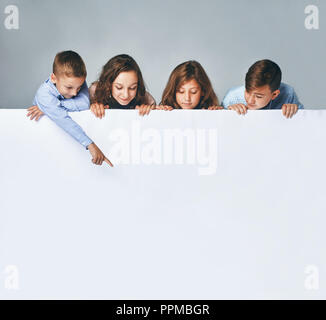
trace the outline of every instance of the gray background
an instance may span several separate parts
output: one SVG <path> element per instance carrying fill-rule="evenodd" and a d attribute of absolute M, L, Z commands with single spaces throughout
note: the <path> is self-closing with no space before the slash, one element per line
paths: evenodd
<path fill-rule="evenodd" d="M 212 82 L 220 101 L 229 87 L 243 84 L 247 68 L 257 60 L 264 58 L 272 59 L 279 64 L 283 72 L 283 80 L 294 87 L 300 99 L 306 108 L 323 108 L 326 41 L 323 21 L 326 10 L 326 1 L 282 0 L 204 0 L 200 1 L 186 0 L 120 0 L 114 1 L 40 0 L 8 1 L 0 0 L 0 36 L 1 42 L 0 59 L 1 63 L 0 84 L 0 108 L 24 108 L 30 106 L 38 86 L 50 75 L 54 56 L 59 51 L 71 49 L 76 51 L 84 58 L 88 71 L 88 83 L 96 80 L 103 65 L 114 55 L 124 53 L 132 55 L 141 67 L 148 89 L 155 98 L 159 102 L 169 74 L 176 65 L 190 59 L 197 59 L 206 70 Z M 7 30 L 4 25 L 5 16 L 4 8 L 11 4 L 18 5 L 20 30 Z M 305 16 L 304 9 L 309 4 L 317 5 L 319 9 L 319 30 L 307 30 L 304 25 Z"/>

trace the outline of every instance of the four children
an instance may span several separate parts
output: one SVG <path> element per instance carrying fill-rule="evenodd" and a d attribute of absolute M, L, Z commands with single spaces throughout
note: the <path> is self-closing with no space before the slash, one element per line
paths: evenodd
<path fill-rule="evenodd" d="M 177 66 L 172 72 L 163 93 L 160 105 L 156 105 L 154 98 L 146 90 L 141 71 L 135 60 L 128 55 L 124 54 L 113 57 L 105 64 L 98 80 L 92 84 L 88 91 L 86 80 L 86 68 L 82 58 L 74 51 L 65 51 L 57 54 L 53 64 L 53 73 L 40 87 L 35 96 L 33 106 L 29 108 L 27 116 L 37 121 L 44 113 L 83 146 L 91 152 L 93 164 L 101 165 L 104 161 L 113 166 L 103 153 L 76 122 L 71 119 L 68 112 L 84 111 L 90 109 L 96 117 L 102 118 L 105 114 L 105 109 L 138 109 L 140 115 L 147 115 L 151 110 L 196 109 L 218 110 L 223 109 L 235 110 L 238 114 L 245 114 L 249 110 L 281 109 L 284 116 L 290 119 L 303 106 L 299 101 L 293 88 L 286 84 L 281 82 L 281 70 L 277 64 L 269 60 L 260 60 L 253 64 L 246 73 L 245 86 L 233 88 L 229 90 L 224 98 L 221 107 L 204 68 L 196 61 L 187 61 Z"/>

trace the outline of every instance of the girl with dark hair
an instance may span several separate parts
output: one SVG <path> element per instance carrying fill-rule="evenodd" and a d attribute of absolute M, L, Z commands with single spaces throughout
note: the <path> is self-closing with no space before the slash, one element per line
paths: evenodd
<path fill-rule="evenodd" d="M 139 109 L 139 114 L 142 115 L 148 114 L 150 110 L 155 109 L 155 99 L 146 91 L 144 81 L 139 67 L 135 60 L 130 56 L 125 54 L 121 54 L 110 59 L 104 66 L 98 81 L 94 82 L 89 88 L 91 103 L 90 109 L 97 117 L 102 118 L 105 113 L 105 109 Z"/>

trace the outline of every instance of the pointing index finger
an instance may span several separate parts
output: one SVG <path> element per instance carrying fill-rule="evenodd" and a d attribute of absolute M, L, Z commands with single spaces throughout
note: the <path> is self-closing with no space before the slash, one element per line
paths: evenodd
<path fill-rule="evenodd" d="M 110 165 L 112 168 L 113 166 L 113 165 L 110 161 L 110 160 L 105 157 L 104 156 L 104 161 Z"/>

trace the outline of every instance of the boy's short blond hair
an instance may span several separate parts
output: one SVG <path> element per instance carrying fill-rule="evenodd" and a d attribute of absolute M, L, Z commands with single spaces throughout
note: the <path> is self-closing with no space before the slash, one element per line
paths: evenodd
<path fill-rule="evenodd" d="M 53 73 L 57 76 L 66 75 L 64 76 L 71 77 L 75 77 L 79 78 L 87 76 L 86 67 L 82 59 L 79 54 L 73 51 L 63 51 L 56 54 L 53 64 Z"/>

